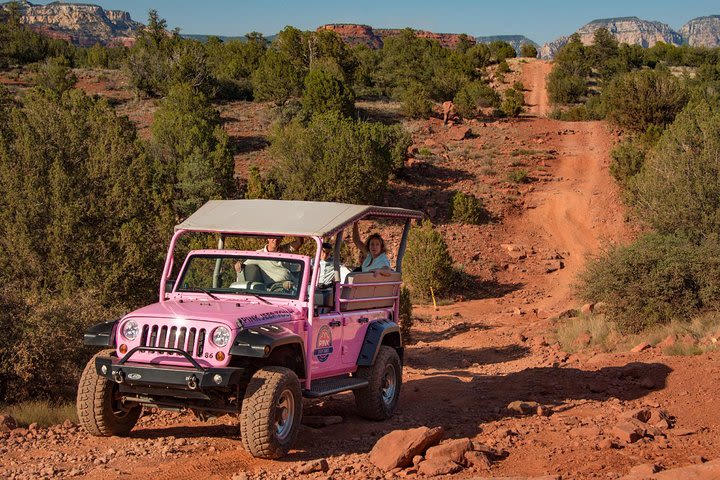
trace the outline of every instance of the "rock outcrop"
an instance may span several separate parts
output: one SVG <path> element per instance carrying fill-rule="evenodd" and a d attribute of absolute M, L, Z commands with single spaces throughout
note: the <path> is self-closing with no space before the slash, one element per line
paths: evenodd
<path fill-rule="evenodd" d="M 142 24 L 131 19 L 128 12 L 117 10 L 105 10 L 97 5 L 54 2 L 46 5 L 36 5 L 25 1 L 20 3 L 21 22 L 37 32 L 51 37 L 65 40 L 80 46 L 91 46 L 97 43 L 105 45 L 123 45 L 128 46 L 133 44 L 136 32 L 141 28 Z"/>
<path fill-rule="evenodd" d="M 659 42 L 677 45 L 682 45 L 683 37 L 669 26 L 660 22 L 644 20 L 637 17 L 620 17 L 616 18 L 593 20 L 576 31 L 584 44 L 589 45 L 593 43 L 595 31 L 601 28 L 605 28 L 621 43 L 640 45 L 644 47 L 651 47 Z M 561 37 L 553 42 L 543 45 L 541 52 L 541 58 L 552 58 L 556 52 L 566 44 L 569 37 Z"/>
<path fill-rule="evenodd" d="M 382 48 L 384 39 L 399 35 L 403 29 L 375 29 L 367 25 L 353 24 L 327 24 L 318 27 L 317 31 L 324 30 L 328 30 L 335 31 L 347 43 L 351 45 L 363 44 L 371 48 L 376 49 Z M 463 34 L 446 33 L 438 33 L 420 30 L 414 30 L 415 35 L 420 38 L 426 38 L 437 40 L 443 47 L 452 48 L 457 47 L 463 38 Z M 475 38 L 466 34 L 465 36 L 471 43 L 475 44 Z"/>
<path fill-rule="evenodd" d="M 359 45 L 365 45 L 373 49 L 378 49 L 382 47 L 383 43 L 382 38 L 374 32 L 373 28 L 367 25 L 355 24 L 327 24 L 322 26 L 318 27 L 317 31 L 326 30 L 330 30 L 335 32 L 348 44 L 352 46 Z"/>
<path fill-rule="evenodd" d="M 680 29 L 680 33 L 687 43 L 691 46 L 695 46 L 716 47 L 720 46 L 720 15 L 709 16 L 696 18 L 691 20 Z"/>

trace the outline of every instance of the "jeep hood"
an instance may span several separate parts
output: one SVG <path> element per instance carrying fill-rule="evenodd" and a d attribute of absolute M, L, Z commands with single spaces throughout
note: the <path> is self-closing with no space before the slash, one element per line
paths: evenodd
<path fill-rule="evenodd" d="M 222 300 L 214 300 L 185 299 L 181 301 L 173 300 L 152 304 L 129 313 L 125 318 L 135 317 L 148 318 L 164 318 L 180 320 L 190 320 L 214 322 L 222 322 L 230 326 L 236 327 L 240 326 L 247 327 L 274 323 L 287 322 L 304 318 L 302 310 L 291 306 L 263 304 Z"/>

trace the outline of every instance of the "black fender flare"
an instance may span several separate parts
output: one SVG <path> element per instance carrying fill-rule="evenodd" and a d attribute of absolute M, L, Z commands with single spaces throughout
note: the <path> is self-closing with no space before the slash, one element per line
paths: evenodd
<path fill-rule="evenodd" d="M 298 344 L 301 350 L 303 360 L 305 354 L 304 343 L 301 337 L 287 329 L 273 325 L 268 325 L 260 327 L 244 328 L 237 333 L 229 352 L 230 355 L 257 358 L 266 358 L 270 356 L 273 350 L 281 346 Z"/>
<path fill-rule="evenodd" d="M 404 350 L 402 343 L 401 332 L 399 325 L 393 321 L 389 320 L 382 320 L 378 321 L 374 321 L 369 324 L 357 362 L 357 366 L 373 366 L 380 346 L 384 344 L 383 340 L 390 335 L 393 340 L 392 346 L 397 350 L 402 363 Z"/>
<path fill-rule="evenodd" d="M 115 339 L 116 327 L 119 321 L 120 320 L 113 320 L 90 326 L 84 333 L 83 344 L 89 346 L 95 346 L 114 347 Z"/>

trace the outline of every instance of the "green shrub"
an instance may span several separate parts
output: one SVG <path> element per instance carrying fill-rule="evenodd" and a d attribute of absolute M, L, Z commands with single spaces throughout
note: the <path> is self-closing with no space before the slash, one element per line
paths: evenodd
<path fill-rule="evenodd" d="M 645 160 L 642 172 L 635 178 L 638 194 L 638 210 L 641 217 L 660 232 L 685 234 L 696 240 L 720 234 L 720 161 L 720 108 L 712 107 L 702 101 L 688 106 L 665 131 L 655 147 Z"/>
<path fill-rule="evenodd" d="M 548 76 L 547 83 L 547 89 L 550 101 L 556 104 L 569 104 L 578 102 L 583 97 L 587 94 L 587 86 L 586 79 L 580 76 L 571 74 L 560 68 L 555 67 Z"/>
<path fill-rule="evenodd" d="M 507 42 L 498 40 L 491 42 L 488 46 L 489 50 L 494 61 L 501 63 L 505 62 L 506 59 L 511 58 L 515 58 L 516 54 L 515 50 L 513 46 Z"/>
<path fill-rule="evenodd" d="M 512 170 L 508 173 L 507 177 L 509 181 L 520 184 L 523 183 L 530 183 L 530 178 L 527 171 L 523 169 L 515 169 L 517 170 Z"/>
<path fill-rule="evenodd" d="M 528 43 L 523 43 L 521 46 L 520 53 L 521 57 L 534 58 L 538 57 L 538 51 L 536 47 L 532 44 Z"/>
<path fill-rule="evenodd" d="M 578 121 L 601 120 L 605 118 L 606 108 L 603 95 L 593 95 L 588 98 L 587 102 L 566 109 L 556 108 L 549 114 L 549 118 L 566 121 Z"/>
<path fill-rule="evenodd" d="M 329 66 L 322 66 L 314 67 L 306 77 L 304 82 L 305 88 L 302 98 L 302 104 L 305 111 L 311 114 L 336 111 L 346 116 L 352 116 L 354 112 L 354 95 L 352 91 L 346 84 L 342 77 L 342 73 L 337 65 L 333 64 Z"/>
<path fill-rule="evenodd" d="M 264 177 L 256 165 L 250 166 L 245 195 L 245 199 L 274 199 L 278 198 L 277 186 L 274 181 L 266 176 Z"/>
<path fill-rule="evenodd" d="M 511 72 L 511 70 L 508 63 L 504 60 L 502 60 L 498 65 L 496 72 L 502 74 L 506 74 Z"/>
<path fill-rule="evenodd" d="M 71 89 L 61 94 L 38 89 L 26 92 L 21 106 L 13 107 L 0 133 L 0 332 L 0 396 L 8 401 L 36 398 L 72 398 L 80 372 L 92 352 L 82 345 L 83 330 L 89 325 L 112 319 L 127 309 L 157 299 L 157 272 L 162 268 L 166 239 L 175 220 L 170 211 L 159 166 L 148 157 L 137 138 L 133 125 L 125 118 L 117 117 L 106 101 L 88 97 L 78 90 Z"/>
<path fill-rule="evenodd" d="M 483 81 L 473 81 L 465 84 L 456 95 L 454 99 L 455 108 L 459 115 L 464 118 L 474 118 L 478 116 L 481 108 L 486 108 L 490 107 L 497 108 L 500 106 L 500 97 L 498 93 Z"/>
<path fill-rule="evenodd" d="M 167 184 L 173 190 L 172 203 L 175 214 L 178 219 L 187 217 L 209 199 L 232 198 L 236 193 L 236 186 L 233 178 L 234 162 L 231 152 L 228 137 L 221 125 L 219 112 L 211 105 L 206 96 L 185 84 L 179 84 L 172 87 L 156 112 L 152 127 L 154 151 L 164 167 L 164 173 Z"/>
<path fill-rule="evenodd" d="M 135 44 L 129 49 L 124 67 L 131 86 L 139 91 L 152 96 L 162 96 L 167 94 L 173 85 L 184 83 L 208 95 L 214 94 L 214 83 L 208 63 L 207 54 L 202 43 L 194 40 L 182 39 L 177 32 L 168 35 L 166 29 L 166 21 L 159 17 L 156 10 L 150 10 L 147 25 L 137 34 Z"/>
<path fill-rule="evenodd" d="M 91 325 L 116 318 L 121 314 L 122 308 L 106 308 L 99 304 L 97 292 L 83 290 L 74 292 L 71 297 L 57 297 L 53 295 L 44 295 L 26 299 L 24 306 L 26 314 L 22 317 L 23 325 L 23 333 L 10 357 L 11 370 L 9 374 L 9 397 L 13 399 L 40 398 L 53 399 L 73 397 L 84 366 L 96 349 L 91 347 L 83 346 L 83 333 Z"/>
<path fill-rule="evenodd" d="M 407 250 L 403 260 L 403 278 L 413 296 L 426 301 L 431 297 L 431 288 L 437 298 L 450 293 L 454 278 L 452 266 L 453 262 L 442 235 L 434 229 L 430 221 L 425 221 L 421 226 L 412 228 L 409 234 Z"/>
<path fill-rule="evenodd" d="M 645 132 L 650 126 L 664 126 L 670 124 L 687 103 L 689 97 L 687 89 L 682 82 L 667 71 L 647 70 L 640 70 L 615 77 L 610 83 L 604 92 L 607 104 L 607 118 L 618 126 L 637 132 Z"/>
<path fill-rule="evenodd" d="M 256 32 L 247 33 L 245 41 L 235 40 L 224 42 L 216 37 L 210 37 L 205 44 L 205 50 L 207 54 L 207 63 L 217 88 L 216 98 L 249 100 L 253 98 L 251 75 L 258 68 L 259 64 L 267 49 L 267 40 L 260 34 Z"/>
<path fill-rule="evenodd" d="M 604 255 L 589 262 L 580 277 L 579 294 L 587 301 L 608 303 L 608 316 L 616 322 L 623 333 L 636 333 L 658 324 L 665 324 L 674 321 L 686 322 L 703 308 L 717 308 L 719 301 L 717 279 L 720 274 L 720 245 L 715 241 L 708 241 L 700 245 L 693 244 L 681 237 L 656 234 L 648 234 L 630 245 L 614 247 Z"/>
<path fill-rule="evenodd" d="M 522 113 L 524 104 L 524 96 L 522 92 L 514 89 L 513 87 L 504 92 L 504 98 L 500 108 L 504 115 L 510 117 L 517 117 Z"/>
<path fill-rule="evenodd" d="M 473 195 L 469 195 L 459 191 L 453 197 L 451 208 L 451 218 L 453 222 L 472 224 L 478 225 L 489 221 L 490 217 L 489 213 L 485 208 L 482 201 Z"/>
<path fill-rule="evenodd" d="M 72 72 L 70 68 L 70 63 L 67 58 L 60 56 L 47 59 L 39 65 L 34 79 L 36 84 L 41 88 L 45 88 L 59 94 L 73 87 L 77 81 L 77 77 Z"/>
<path fill-rule="evenodd" d="M 60 296 L 73 295 L 76 290 L 91 287 L 98 291 L 97 300 L 99 304 L 113 304 L 119 301 L 131 303 L 146 301 L 155 295 L 158 269 L 162 266 L 164 251 L 162 239 L 168 234 L 174 222 L 163 196 L 164 185 L 156 164 L 148 158 L 138 140 L 133 126 L 126 118 L 118 117 L 106 101 L 89 97 L 79 90 L 72 89 L 59 96 L 45 91 L 30 91 L 24 96 L 22 107 L 13 109 L 7 127 L 9 134 L 0 136 L 0 282 L 17 285 L 28 292 L 46 292 Z"/>
<path fill-rule="evenodd" d="M 271 154 L 277 161 L 273 168 L 273 175 L 278 184 L 281 196 L 286 199 L 329 201 L 353 203 L 379 203 L 386 190 L 389 176 L 403 161 L 404 155 L 410 140 L 408 134 L 398 126 L 387 126 L 377 123 L 358 121 L 342 117 L 336 111 L 313 116 L 307 126 L 296 120 L 283 127 L 277 127 L 272 139 Z"/>
<path fill-rule="evenodd" d="M 408 344 L 412 337 L 413 315 L 413 308 L 411 295 L 409 289 L 403 286 L 400 292 L 399 309 L 399 321 L 404 344 Z"/>
<path fill-rule="evenodd" d="M 410 118 L 427 118 L 432 112 L 432 103 L 429 98 L 429 95 L 425 87 L 418 83 L 412 83 L 404 89 L 400 96 L 400 99 L 402 103 L 402 111 L 404 115 Z"/>
<path fill-rule="evenodd" d="M 256 101 L 272 101 L 279 106 L 291 98 L 300 96 L 302 92 L 304 72 L 284 53 L 270 48 L 261 60 L 257 69 L 252 74 L 253 95 Z"/>
<path fill-rule="evenodd" d="M 621 142 L 611 151 L 611 155 L 612 161 L 610 165 L 610 172 L 617 182 L 627 190 L 630 188 L 635 176 L 639 174 L 642 168 L 648 149 L 648 145 L 640 139 L 632 137 Z"/>

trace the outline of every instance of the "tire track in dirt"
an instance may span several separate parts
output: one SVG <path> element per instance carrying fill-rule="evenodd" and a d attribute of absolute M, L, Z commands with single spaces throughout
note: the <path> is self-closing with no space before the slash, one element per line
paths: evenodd
<path fill-rule="evenodd" d="M 528 91 L 525 96 L 525 102 L 528 108 L 528 114 L 535 117 L 539 117 L 546 116 L 549 112 L 549 102 L 546 87 L 546 78 L 553 66 L 550 62 L 538 60 L 529 60 L 528 63 L 523 64 L 523 83 Z"/>

